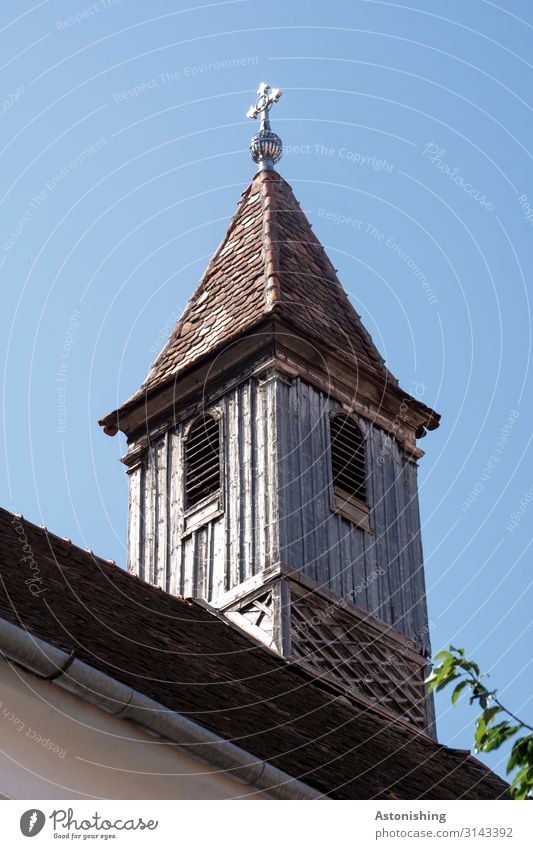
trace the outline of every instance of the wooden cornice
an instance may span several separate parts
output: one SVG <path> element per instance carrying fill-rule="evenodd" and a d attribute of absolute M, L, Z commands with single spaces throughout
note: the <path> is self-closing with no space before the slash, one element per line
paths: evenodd
<path fill-rule="evenodd" d="M 162 386 L 135 397 L 99 422 L 107 433 L 115 433 L 120 429 L 125 433 L 130 444 L 128 462 L 134 462 L 138 448 L 195 411 L 201 405 L 227 391 L 252 375 L 258 376 L 258 369 L 273 368 L 293 379 L 298 377 L 334 398 L 347 410 L 355 412 L 392 434 L 412 459 L 417 459 L 424 454 L 416 445 L 416 440 L 427 429 L 437 428 L 440 416 L 394 383 L 368 371 L 357 363 L 349 363 L 323 340 L 304 339 L 285 319 L 273 315 L 218 353 L 210 356 Z"/>

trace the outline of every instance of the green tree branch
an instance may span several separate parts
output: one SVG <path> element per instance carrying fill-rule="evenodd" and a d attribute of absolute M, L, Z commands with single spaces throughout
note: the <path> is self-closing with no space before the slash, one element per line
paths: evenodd
<path fill-rule="evenodd" d="M 464 689 L 470 689 L 470 704 L 477 703 L 482 711 L 476 720 L 475 741 L 475 751 L 479 753 L 493 751 L 499 748 L 503 743 L 523 730 L 533 732 L 533 726 L 526 723 L 505 707 L 497 696 L 497 689 L 490 690 L 483 681 L 489 676 L 481 672 L 477 663 L 466 658 L 464 649 L 450 646 L 450 651 L 440 651 L 434 658 L 437 663 L 426 681 L 429 691 L 440 691 L 457 681 L 452 692 L 451 701 L 454 706 Z M 506 768 L 507 775 L 516 770 L 510 789 L 514 799 L 526 799 L 533 792 L 533 733 L 528 733 L 515 740 Z"/>

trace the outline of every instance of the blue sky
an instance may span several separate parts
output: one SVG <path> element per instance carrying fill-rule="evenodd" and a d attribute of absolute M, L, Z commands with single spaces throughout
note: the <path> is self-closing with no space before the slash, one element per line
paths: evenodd
<path fill-rule="evenodd" d="M 402 385 L 442 413 L 442 426 L 420 443 L 427 453 L 420 465 L 421 507 L 433 648 L 462 645 L 490 672 L 503 700 L 531 721 L 531 537 L 533 477 L 531 458 L 530 314 L 529 293 L 533 259 L 533 172 L 530 152 L 533 10 L 526 0 L 450 2 L 357 0 L 325 3 L 240 1 L 199 4 L 118 0 L 21 2 L 1 9 L 0 201 L 1 333 L 4 441 L 1 504 L 101 554 L 125 564 L 127 489 L 120 457 L 125 451 L 124 439 L 104 437 L 96 421 L 137 389 L 225 231 L 240 194 L 255 172 L 246 147 L 256 125 L 244 117 L 262 78 L 285 91 L 271 118 L 286 147 L 279 170 L 292 186 L 365 323 Z M 438 700 L 440 740 L 461 749 L 471 746 L 473 711 L 463 704 L 451 710 L 447 696 Z M 502 752 L 485 760 L 501 772 Z"/>

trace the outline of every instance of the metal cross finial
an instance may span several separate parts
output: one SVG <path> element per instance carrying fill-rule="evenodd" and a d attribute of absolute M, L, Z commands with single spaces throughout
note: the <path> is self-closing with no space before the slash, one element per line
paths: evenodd
<path fill-rule="evenodd" d="M 263 82 L 259 85 L 257 102 L 247 111 L 247 117 L 256 119 L 261 114 L 261 126 L 259 132 L 255 134 L 250 143 L 250 154 L 253 160 L 258 164 L 259 170 L 272 170 L 282 155 L 282 142 L 278 135 L 271 130 L 269 118 L 269 113 L 272 105 L 278 101 L 283 93 L 280 89 L 274 89 Z"/>
<path fill-rule="evenodd" d="M 283 93 L 280 89 L 272 88 L 267 84 L 262 82 L 257 90 L 258 98 L 255 105 L 251 106 L 247 113 L 247 117 L 255 119 L 258 115 L 262 113 L 261 124 L 261 130 L 270 130 L 269 112 L 273 104 L 279 100 Z"/>

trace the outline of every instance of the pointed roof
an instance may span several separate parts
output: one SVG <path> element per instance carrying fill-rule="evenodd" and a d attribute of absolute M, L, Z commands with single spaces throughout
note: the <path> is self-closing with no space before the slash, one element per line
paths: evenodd
<path fill-rule="evenodd" d="M 223 241 L 214 255 L 195 292 L 186 306 L 167 344 L 158 357 L 141 389 L 141 393 L 151 390 L 179 374 L 207 354 L 213 353 L 276 311 L 307 338 L 311 335 L 334 346 L 355 364 L 396 384 L 337 277 L 336 272 L 287 182 L 274 170 L 259 171 L 242 195 L 238 207 Z"/>
<path fill-rule="evenodd" d="M 193 367 L 199 365 L 253 331 L 270 318 L 274 318 L 298 338 L 315 345 L 322 352 L 330 352 L 345 363 L 347 373 L 366 376 L 379 387 L 379 392 L 402 393 L 396 379 L 389 370 L 343 288 L 333 266 L 287 182 L 273 168 L 259 171 L 242 194 L 235 214 L 224 238 L 211 260 L 196 290 L 188 302 L 167 343 L 157 358 L 141 388 L 118 409 L 101 419 L 100 423 L 109 435 L 124 427 L 126 413 L 135 409 L 161 390 L 165 391 Z M 416 399 L 411 398 L 413 408 L 419 411 L 424 426 L 430 429 L 438 426 L 439 415 Z"/>

